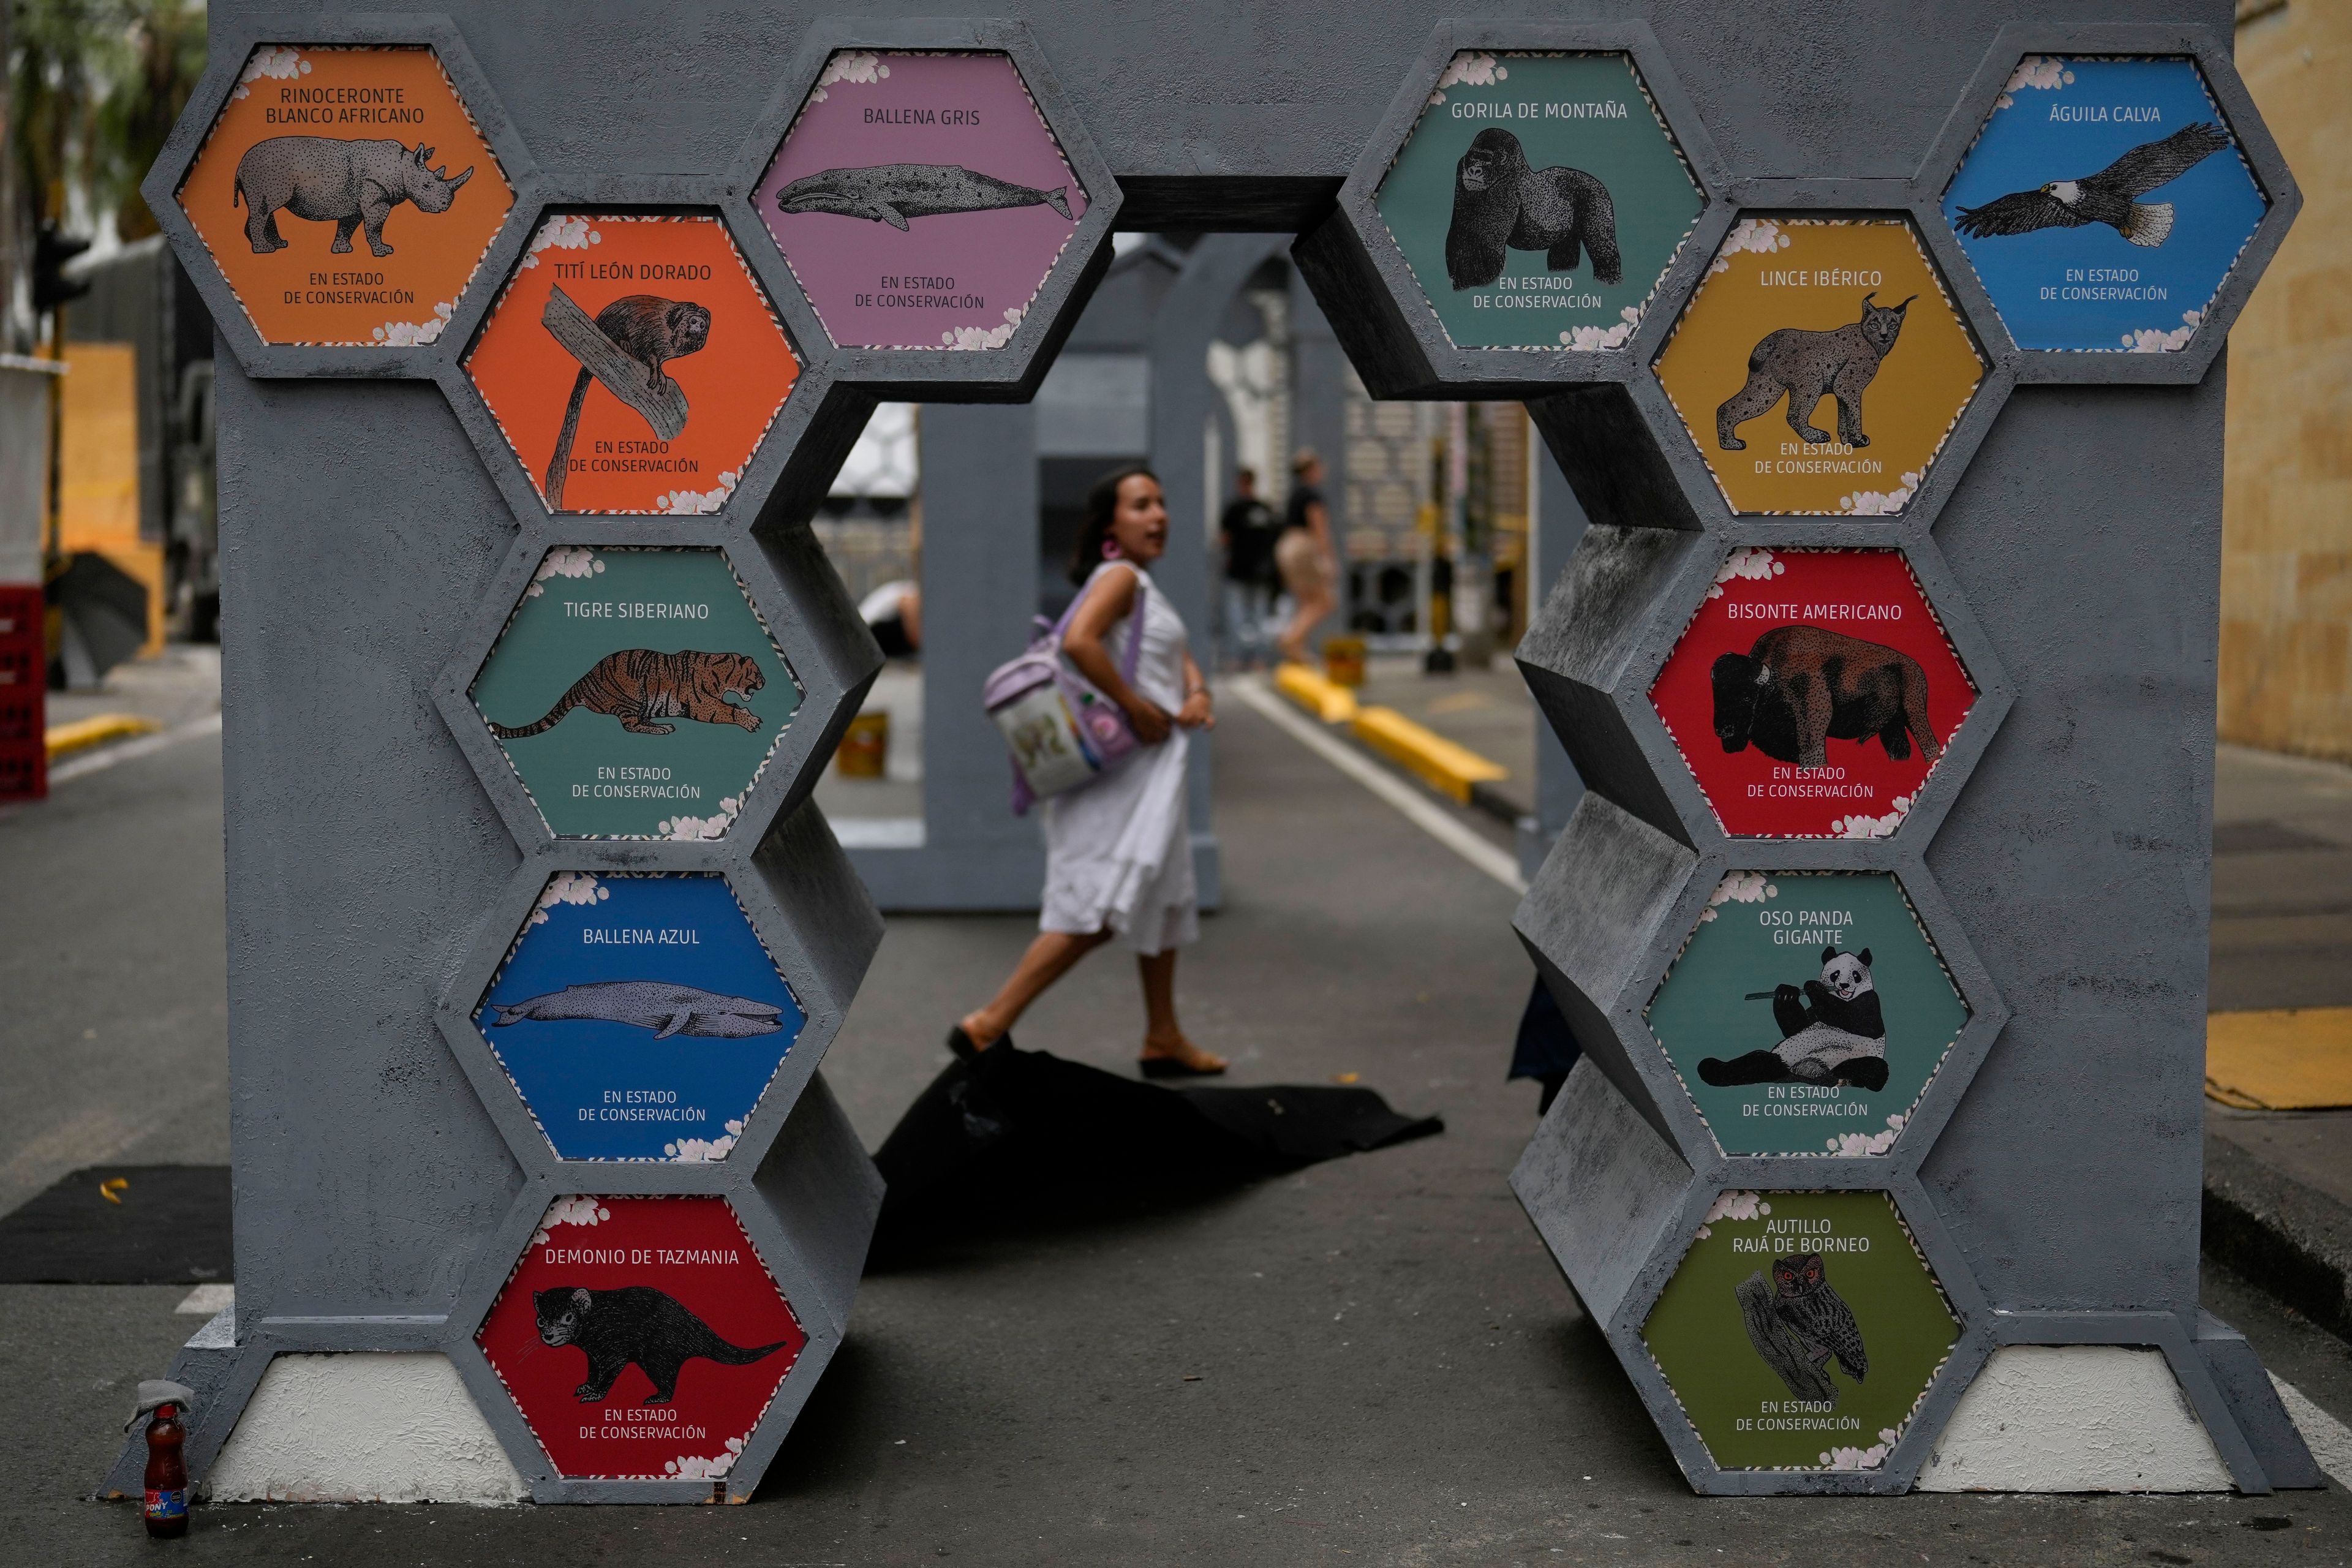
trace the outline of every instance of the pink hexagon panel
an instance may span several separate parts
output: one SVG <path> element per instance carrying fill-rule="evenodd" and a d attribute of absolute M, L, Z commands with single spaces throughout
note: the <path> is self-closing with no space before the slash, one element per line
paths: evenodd
<path fill-rule="evenodd" d="M 807 1341 L 806 1334 L 726 1201 L 716 1197 L 570 1196 L 555 1200 L 477 1332 L 477 1342 L 559 1473 L 567 1479 L 703 1479 L 725 1477 Z"/>
<path fill-rule="evenodd" d="M 831 57 L 755 190 L 758 211 L 828 333 L 839 346 L 870 348 L 993 349 L 1009 342 L 1084 215 L 1087 197 L 1010 56 L 999 52 L 842 51 Z"/>

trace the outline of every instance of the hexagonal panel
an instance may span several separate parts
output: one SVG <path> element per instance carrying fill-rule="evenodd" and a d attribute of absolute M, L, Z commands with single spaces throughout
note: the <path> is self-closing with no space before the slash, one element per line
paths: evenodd
<path fill-rule="evenodd" d="M 559 1158 L 703 1163 L 725 1158 L 805 1022 L 803 1010 L 722 877 L 709 874 L 593 874 L 565 870 L 551 877 L 471 1017 Z"/>
<path fill-rule="evenodd" d="M 2184 349 L 2266 212 L 2267 202 L 2196 63 L 2189 58 L 2030 56 L 2021 61 L 1943 195 L 1942 209 L 2014 341 L 2025 349 L 2158 353 Z"/>
<path fill-rule="evenodd" d="M 1959 1323 L 1890 1197 L 1882 1192 L 1734 1192 L 1720 1194 L 1643 1326 L 1643 1342 L 1715 1462 L 1727 1469 L 1871 1470 L 1883 1466 L 1958 1339 Z"/>
<path fill-rule="evenodd" d="M 1460 347 L 1600 350 L 1620 348 L 1638 325 L 1669 262 L 1688 235 L 1704 203 L 1702 193 L 1629 54 L 1466 51 L 1455 54 L 1376 194 L 1376 206 L 1452 341 Z"/>
<path fill-rule="evenodd" d="M 1977 690 L 1900 551 L 1738 549 L 1732 552 L 1650 690 L 1654 705 L 1727 833 L 1738 836 L 1872 838 L 1892 836 L 1976 700 Z"/>
<path fill-rule="evenodd" d="M 432 49 L 422 46 L 339 47 L 303 45 L 257 47 L 177 191 L 177 199 L 264 342 L 404 348 L 437 339 L 514 202 L 508 178 Z"/>
<path fill-rule="evenodd" d="M 1010 55 L 997 51 L 842 51 L 832 55 L 754 190 L 756 209 L 835 344 L 868 348 L 995 349 L 1008 342 L 1077 226 L 1089 199 Z"/>
<path fill-rule="evenodd" d="M 1745 216 L 1727 235 L 1657 363 L 1657 374 L 1732 510 L 1747 513 L 1866 515 L 1899 511 L 1916 491 L 1988 369 L 1908 219 L 1900 216 L 1844 217 Z"/>
<path fill-rule="evenodd" d="M 477 1332 L 475 1339 L 560 1475 L 569 1479 L 696 1479 L 725 1476 L 808 1338 L 726 1200 L 715 1197 L 573 1196 L 555 1200 Z"/>
<path fill-rule="evenodd" d="M 470 687 L 471 699 L 552 833 L 562 837 L 702 839 L 723 836 L 801 702 L 803 690 L 722 552 L 715 549 L 564 547 L 550 550 Z"/>
<path fill-rule="evenodd" d="M 1724 877 L 1645 1010 L 1649 1026 L 1724 1152 L 1736 1155 L 1795 1154 L 1877 1155 L 1887 1152 L 1969 1018 L 1969 1009 L 1896 878 L 1887 873 L 1734 872 Z"/>
<path fill-rule="evenodd" d="M 802 368 L 771 304 L 715 214 L 566 213 L 548 216 L 501 291 L 463 364 L 504 437 L 551 511 L 689 514 L 719 510 L 784 404 Z"/>

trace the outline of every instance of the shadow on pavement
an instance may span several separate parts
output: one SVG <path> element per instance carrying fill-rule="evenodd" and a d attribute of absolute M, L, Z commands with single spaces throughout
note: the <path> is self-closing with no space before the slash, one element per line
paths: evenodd
<path fill-rule="evenodd" d="M 1250 1183 L 1353 1152 L 1370 1152 L 1443 1131 L 1440 1119 L 1402 1116 L 1370 1089 L 1318 1086 L 1219 1087 L 1174 1089 L 1127 1079 L 1045 1053 L 1018 1050 L 1008 1041 L 944 1069 L 911 1105 L 874 1157 L 888 1184 L 867 1271 L 911 1267 L 982 1234 L 999 1237 L 1166 1212 L 1204 1203 Z"/>

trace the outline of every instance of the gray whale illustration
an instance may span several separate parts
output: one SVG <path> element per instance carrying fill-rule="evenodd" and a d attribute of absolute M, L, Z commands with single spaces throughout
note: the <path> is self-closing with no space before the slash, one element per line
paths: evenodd
<path fill-rule="evenodd" d="M 900 163 L 830 170 L 798 179 L 776 192 L 775 203 L 784 214 L 823 213 L 883 222 L 907 232 L 910 219 L 933 216 L 1046 205 L 1066 218 L 1073 217 L 1066 184 L 1048 191 L 1024 186 L 955 165 Z"/>
<path fill-rule="evenodd" d="M 497 1026 L 525 1021 L 600 1020 L 653 1029 L 659 1039 L 677 1035 L 732 1038 L 771 1034 L 782 1028 L 780 1007 L 751 999 L 720 994 L 681 984 L 651 981 L 584 983 L 509 1005 L 495 1004 Z"/>

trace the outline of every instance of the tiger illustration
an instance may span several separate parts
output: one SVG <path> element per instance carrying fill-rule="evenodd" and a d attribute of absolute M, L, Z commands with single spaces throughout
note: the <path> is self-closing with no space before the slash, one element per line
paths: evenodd
<path fill-rule="evenodd" d="M 642 648 L 618 650 L 603 658 L 537 721 L 516 729 L 490 722 L 491 732 L 500 740 L 525 738 L 550 730 L 575 707 L 613 717 L 631 734 L 669 735 L 676 726 L 659 721 L 682 717 L 701 722 L 734 724 L 755 733 L 762 721 L 746 707 L 729 700 L 730 691 L 745 700 L 762 688 L 765 679 L 755 660 L 743 654 L 684 651 L 667 654 Z"/>

